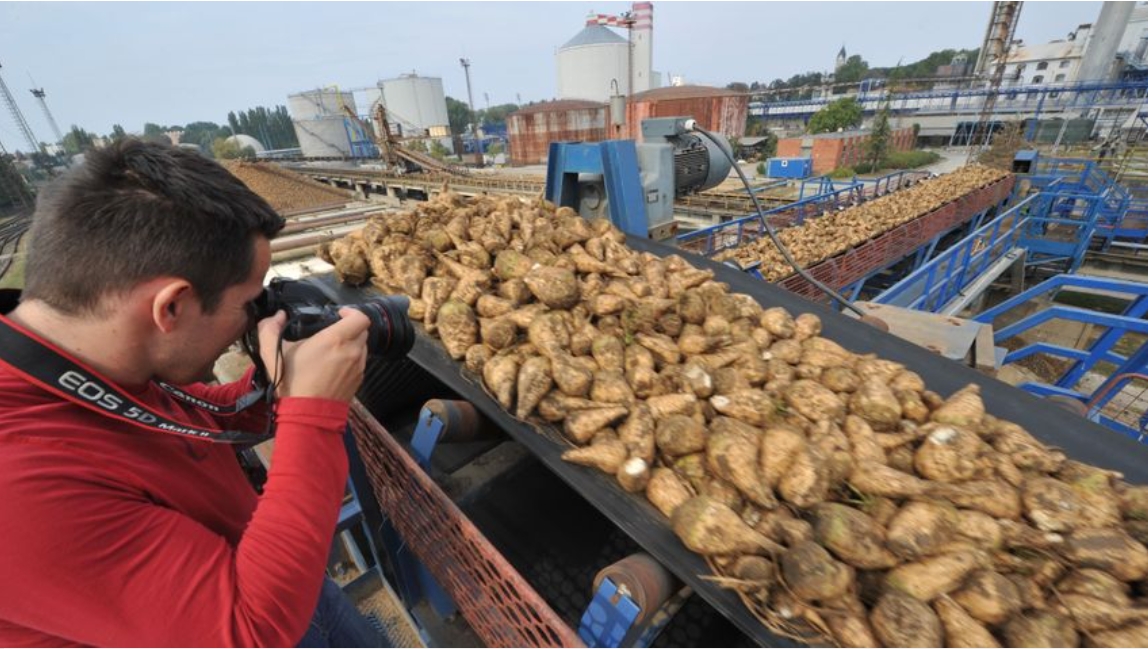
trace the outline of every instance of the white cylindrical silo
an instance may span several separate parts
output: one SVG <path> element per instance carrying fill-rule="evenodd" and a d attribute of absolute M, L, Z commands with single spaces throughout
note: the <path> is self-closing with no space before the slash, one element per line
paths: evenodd
<path fill-rule="evenodd" d="M 1099 18 L 1090 32 L 1077 76 L 1078 81 L 1104 81 L 1112 79 L 1116 52 L 1135 6 L 1135 2 L 1116 2 L 1108 1 L 1103 3 Z"/>
<path fill-rule="evenodd" d="M 324 89 L 298 93 L 288 96 L 288 108 L 302 152 L 303 157 L 352 157 L 351 133 L 358 131 L 353 124 L 348 124 L 349 118 L 344 108 L 349 108 L 351 112 L 355 112 L 355 104 L 351 93 L 342 93 L 333 89 Z"/>
<path fill-rule="evenodd" d="M 606 103 L 614 93 L 630 95 L 629 61 L 629 42 L 603 25 L 589 24 L 556 52 L 558 99 L 580 99 Z M 611 82 L 616 81 L 616 88 Z"/>
<path fill-rule="evenodd" d="M 405 132 L 412 129 L 434 135 L 440 135 L 449 131 L 449 121 L 443 86 L 441 78 L 419 76 L 413 73 L 396 78 L 379 81 L 378 85 L 382 92 L 383 102 L 387 110 L 389 119 L 403 125 Z"/>

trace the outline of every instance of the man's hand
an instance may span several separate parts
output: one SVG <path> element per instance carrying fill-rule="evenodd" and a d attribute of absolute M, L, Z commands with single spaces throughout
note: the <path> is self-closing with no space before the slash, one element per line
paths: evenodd
<path fill-rule="evenodd" d="M 277 397 L 314 397 L 350 402 L 359 389 L 363 378 L 367 356 L 366 342 L 370 321 L 366 315 L 356 309 L 343 308 L 338 311 L 342 319 L 307 339 L 297 342 L 283 342 L 282 366 L 277 351 L 280 334 L 286 323 L 286 314 L 282 311 L 258 323 L 260 355 L 272 381 L 278 385 Z"/>

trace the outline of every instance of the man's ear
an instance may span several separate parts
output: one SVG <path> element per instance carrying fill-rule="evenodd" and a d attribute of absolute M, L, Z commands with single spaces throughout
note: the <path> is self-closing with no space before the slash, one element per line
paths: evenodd
<path fill-rule="evenodd" d="M 189 282 L 182 279 L 172 278 L 163 282 L 155 292 L 152 301 L 152 318 L 156 327 L 164 333 L 171 333 L 176 327 L 180 319 L 185 319 L 194 297 L 194 292 Z"/>

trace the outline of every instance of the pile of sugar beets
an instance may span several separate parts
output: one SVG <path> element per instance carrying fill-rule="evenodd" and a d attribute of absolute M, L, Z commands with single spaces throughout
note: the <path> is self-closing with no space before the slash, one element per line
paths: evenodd
<path fill-rule="evenodd" d="M 372 218 L 362 230 L 321 247 L 343 282 L 410 296 L 412 316 L 515 417 L 560 427 L 572 446 L 563 459 L 608 473 L 628 492 L 642 494 L 665 515 L 684 545 L 709 559 L 716 582 L 736 592 L 770 630 L 810 643 L 849 646 L 1148 646 L 1148 487 L 1127 485 L 1119 474 L 1077 462 L 1039 442 L 1019 426 L 987 414 L 974 384 L 945 398 L 927 388 L 920 376 L 898 363 L 849 351 L 821 334 L 817 316 L 763 307 L 675 255 L 662 258 L 628 249 L 623 234 L 606 221 L 590 221 L 540 200 L 483 197 L 469 201 L 449 191 L 407 213 Z"/>
<path fill-rule="evenodd" d="M 980 188 L 999 181 L 1008 176 L 1008 172 L 980 165 L 968 165 L 936 178 L 919 181 L 911 187 L 891 193 L 839 212 L 831 212 L 780 231 L 779 237 L 799 264 L 809 267 L 846 251 L 899 226 L 914 220 Z M 720 254 L 715 259 L 736 261 L 742 267 L 760 261 L 759 271 L 767 280 L 776 281 L 789 277 L 794 271 L 769 237 L 763 237 Z"/>

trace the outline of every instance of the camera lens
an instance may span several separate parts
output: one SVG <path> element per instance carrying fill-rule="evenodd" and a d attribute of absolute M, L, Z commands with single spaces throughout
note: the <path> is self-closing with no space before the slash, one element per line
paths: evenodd
<path fill-rule="evenodd" d="M 413 346 L 415 339 L 414 329 L 408 316 L 409 300 L 406 296 L 390 296 L 368 300 L 353 307 L 366 314 L 370 320 L 367 345 L 369 354 L 391 360 L 405 357 Z"/>

